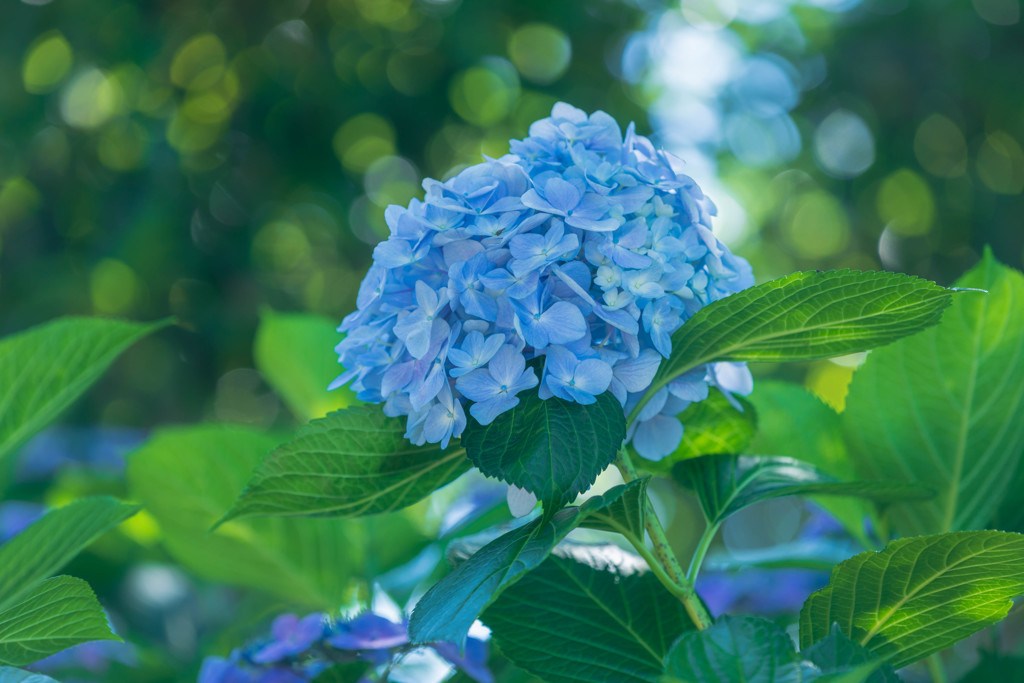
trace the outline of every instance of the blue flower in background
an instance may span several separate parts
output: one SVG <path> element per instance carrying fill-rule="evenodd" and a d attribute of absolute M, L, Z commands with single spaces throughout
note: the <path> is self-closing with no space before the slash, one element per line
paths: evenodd
<path fill-rule="evenodd" d="M 661 360 L 671 354 L 671 335 L 702 306 L 753 284 L 750 266 L 723 246 L 709 229 L 715 208 L 692 179 L 681 173 L 682 161 L 653 145 L 630 125 L 624 134 L 613 119 L 601 111 L 591 115 L 560 102 L 549 117 L 533 124 L 526 139 L 510 142 L 511 154 L 467 168 L 448 181 L 425 180 L 425 199 L 387 208 L 385 218 L 392 234 L 374 250 L 374 263 L 360 287 L 357 309 L 338 328 L 347 335 L 336 348 L 345 369 L 331 388 L 350 382 L 360 400 L 385 403 L 386 414 L 407 416 L 407 437 L 415 443 L 442 443 L 460 436 L 466 425 L 466 412 L 483 425 L 519 404 L 518 394 L 538 386 L 540 395 L 586 404 L 608 390 L 630 411 L 650 384 Z M 675 450 L 684 431 L 676 416 L 693 401 L 705 398 L 709 384 L 737 394 L 749 392 L 750 379 L 745 367 L 724 369 L 702 367 L 649 403 L 629 436 L 641 456 L 658 460 Z M 544 358 L 540 379 L 527 360 Z"/>

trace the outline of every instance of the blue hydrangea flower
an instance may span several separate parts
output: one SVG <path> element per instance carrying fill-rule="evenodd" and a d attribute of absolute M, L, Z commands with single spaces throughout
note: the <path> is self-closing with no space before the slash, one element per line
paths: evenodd
<path fill-rule="evenodd" d="M 425 180 L 425 198 L 385 210 L 390 237 L 374 250 L 374 262 L 359 290 L 356 309 L 338 328 L 347 335 L 336 349 L 345 370 L 331 386 L 351 383 L 361 401 L 383 403 L 387 415 L 407 417 L 407 437 L 415 443 L 447 443 L 462 434 L 469 415 L 484 425 L 517 405 L 524 390 L 585 404 L 610 391 L 627 412 L 633 410 L 672 348 L 671 335 L 702 306 L 753 284 L 750 267 L 718 241 L 710 229 L 715 207 L 682 169 L 682 162 L 637 134 L 632 123 L 623 134 L 616 122 L 602 111 L 591 115 L 560 102 L 548 117 L 531 125 L 528 138 L 510 142 L 510 154 L 467 168 L 447 181 Z M 684 431 L 677 415 L 715 385 L 727 393 L 749 393 L 750 377 L 745 366 L 716 364 L 699 368 L 670 384 L 647 404 L 628 435 L 636 451 L 648 459 L 660 459 L 676 449 Z M 527 361 L 544 357 L 539 379 Z"/>

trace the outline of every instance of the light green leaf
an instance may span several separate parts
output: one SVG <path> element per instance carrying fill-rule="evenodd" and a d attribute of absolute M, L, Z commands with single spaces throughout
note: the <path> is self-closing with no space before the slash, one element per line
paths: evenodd
<path fill-rule="evenodd" d="M 312 679 L 313 683 L 358 683 L 365 680 L 364 676 L 373 665 L 368 662 L 362 662 L 356 661 L 337 664 L 319 674 L 316 678 Z"/>
<path fill-rule="evenodd" d="M 48 676 L 10 667 L 0 666 L 0 683 L 59 683 Z"/>
<path fill-rule="evenodd" d="M 162 430 L 128 458 L 128 483 L 133 496 L 142 501 L 161 527 L 164 543 L 173 556 L 189 569 L 206 578 L 261 589 L 282 597 L 291 603 L 316 608 L 336 609 L 345 597 L 350 573 L 361 563 L 367 542 L 365 527 L 340 519 L 273 518 L 231 521 L 210 532 L 211 527 L 235 499 L 251 473 L 277 442 L 260 431 L 239 426 L 206 425 Z M 389 562 L 407 559 L 421 547 L 422 532 L 406 520 L 388 517 L 377 520 L 381 551 L 370 554 L 384 570 Z"/>
<path fill-rule="evenodd" d="M 674 453 L 659 462 L 642 461 L 640 466 L 653 471 L 661 471 L 661 464 L 667 472 L 673 462 L 709 454 L 734 454 L 746 452 L 757 428 L 758 412 L 750 402 L 741 398 L 736 398 L 744 408 L 742 412 L 736 409 L 728 399 L 717 389 L 712 388 L 707 399 L 692 404 L 678 417 L 685 427 L 681 443 Z"/>
<path fill-rule="evenodd" d="M 932 493 L 915 484 L 896 481 L 866 481 L 844 482 L 838 481 L 804 462 L 787 457 L 759 456 L 709 455 L 683 461 L 673 466 L 673 476 L 679 484 L 695 491 L 708 524 L 714 526 L 739 510 L 754 503 L 784 496 L 817 494 L 861 497 L 881 501 L 887 501 L 926 497 Z"/>
<path fill-rule="evenodd" d="M 904 535 L 982 528 L 989 524 L 1008 492 L 1024 448 L 1024 320 L 1024 275 L 996 262 L 989 252 L 980 263 L 958 282 L 959 286 L 985 289 L 989 293 L 967 292 L 960 295 L 939 326 L 921 335 L 872 353 L 853 377 L 843 419 L 844 432 L 858 470 L 864 477 L 912 479 L 934 488 L 938 494 L 933 500 L 895 507 L 890 514 L 894 528 Z"/>
<path fill-rule="evenodd" d="M 582 506 L 564 508 L 550 515 L 535 519 L 495 539 L 478 550 L 432 587 L 418 602 L 410 620 L 409 631 L 411 639 L 417 643 L 444 641 L 462 643 L 477 616 L 506 589 L 542 563 L 561 540 L 587 517 L 609 506 L 616 506 L 624 494 L 637 490 L 635 481 L 633 487 L 619 486 L 602 495 L 588 499 Z"/>
<path fill-rule="evenodd" d="M 627 555 L 616 546 L 571 546 L 559 549 L 534 570 L 504 592 L 482 615 L 502 653 L 518 666 L 552 683 L 643 683 L 658 679 L 667 649 L 678 636 L 693 627 L 682 606 L 644 566 L 640 559 Z"/>
<path fill-rule="evenodd" d="M 165 321 L 151 324 L 139 324 L 109 319 L 72 318 L 59 319 L 4 338 L 0 340 L 0 463 L 4 460 L 30 437 L 55 419 L 95 381 L 125 349 L 142 337 L 169 324 Z"/>
<path fill-rule="evenodd" d="M 336 412 L 303 426 L 293 439 L 275 449 L 260 465 L 225 520 L 254 515 L 306 515 L 355 516 L 375 514 L 401 509 L 419 501 L 464 473 L 471 466 L 462 449 L 454 446 L 444 451 L 437 443 L 414 447 L 404 436 L 405 420 L 386 417 L 378 406 L 363 405 Z"/>
<path fill-rule="evenodd" d="M 749 400 L 755 407 L 759 418 L 756 434 L 750 444 L 748 452 L 773 454 L 793 457 L 808 463 L 837 479 L 849 481 L 856 478 L 855 471 L 844 444 L 839 414 L 813 394 L 802 387 L 793 383 L 767 380 L 758 381 Z M 812 497 L 814 502 L 832 514 L 863 547 L 872 547 L 865 532 L 864 519 L 875 511 L 869 502 L 853 497 Z"/>
<path fill-rule="evenodd" d="M 765 619 L 749 616 L 724 616 L 706 630 L 684 633 L 672 647 L 666 658 L 662 683 L 797 683 L 814 680 L 819 674 L 809 663 L 802 661 L 795 651 L 791 639 L 780 627 Z"/>
<path fill-rule="evenodd" d="M 562 507 L 588 488 L 596 478 L 615 458 L 626 434 L 625 419 L 621 404 L 608 392 L 597 396 L 596 403 L 583 405 L 553 397 L 542 401 L 536 393 L 523 394 L 515 408 L 500 415 L 486 427 L 471 419 L 461 439 L 469 459 L 485 474 L 534 493 L 549 511 Z"/>
<path fill-rule="evenodd" d="M 839 674 L 849 673 L 853 677 L 863 671 L 865 675 L 855 680 L 867 683 L 899 683 L 900 679 L 891 665 L 878 659 L 876 655 L 866 648 L 852 641 L 844 634 L 837 624 L 833 624 L 829 634 L 821 640 L 802 650 L 801 656 L 814 664 L 826 673 Z"/>
<path fill-rule="evenodd" d="M 58 576 L 39 583 L 30 591 L 22 595 L 18 602 L 0 612 L 0 663 L 15 666 L 25 666 L 77 644 L 98 640 L 121 640 L 110 631 L 105 614 L 88 584 L 83 580 L 68 576 Z"/>
<path fill-rule="evenodd" d="M 846 636 L 877 654 L 897 669 L 939 651 L 1006 616 L 1014 598 L 1024 593 L 1024 536 L 1007 532 L 977 531 L 898 539 L 879 552 L 864 552 L 840 564 L 833 570 L 828 587 L 809 596 L 800 614 L 800 641 L 803 648 L 828 635 L 835 622 Z"/>
<path fill-rule="evenodd" d="M 7 609 L 40 581 L 51 576 L 99 536 L 137 512 L 138 506 L 124 504 L 107 497 L 92 497 L 79 500 L 64 507 L 52 510 L 25 530 L 0 547 L 0 610 Z"/>
<path fill-rule="evenodd" d="M 653 392 L 688 370 L 712 361 L 800 361 L 832 357 L 870 349 L 922 330 L 936 323 L 950 301 L 951 292 L 929 281 L 897 273 L 840 270 L 799 272 L 749 288 L 712 303 L 697 312 L 672 335 L 673 354 L 661 365 L 649 392 Z"/>
<path fill-rule="evenodd" d="M 324 316 L 300 313 L 279 313 L 266 309 L 262 311 L 254 345 L 254 358 L 256 367 L 270 386 L 282 397 L 293 414 L 303 423 L 356 403 L 355 395 L 346 387 L 328 393 L 327 386 L 343 371 L 333 350 L 340 339 L 335 322 Z"/>
<path fill-rule="evenodd" d="M 614 532 L 643 542 L 645 531 L 648 498 L 647 491 L 650 478 L 644 477 L 611 489 L 602 495 L 603 505 L 594 509 L 581 520 L 580 527 Z"/>

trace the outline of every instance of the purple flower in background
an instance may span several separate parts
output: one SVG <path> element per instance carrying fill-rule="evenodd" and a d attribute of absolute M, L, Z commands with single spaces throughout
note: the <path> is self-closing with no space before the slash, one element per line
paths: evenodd
<path fill-rule="evenodd" d="M 374 251 L 375 261 L 359 290 L 358 307 L 338 328 L 348 336 L 335 348 L 345 369 L 331 387 L 350 382 L 361 401 L 386 402 L 386 414 L 407 416 L 407 437 L 415 443 L 448 443 L 465 429 L 465 412 L 484 425 L 518 404 L 516 394 L 539 384 L 527 361 L 543 357 L 541 396 L 589 404 L 608 390 L 628 412 L 648 388 L 661 360 L 672 353 L 672 334 L 702 306 L 753 284 L 750 266 L 719 243 L 709 228 L 715 207 L 688 176 L 681 173 L 682 162 L 628 127 L 624 135 L 615 120 L 603 112 L 589 114 L 561 102 L 553 107 L 551 116 L 531 125 L 528 139 L 510 141 L 510 154 L 467 168 L 447 181 L 425 180 L 425 198 L 384 212 L 391 236 Z M 750 380 L 745 366 L 696 368 L 692 380 L 643 414 L 630 436 L 642 456 L 658 460 L 677 448 L 683 429 L 676 416 L 715 385 L 728 393 L 748 393 Z"/>
<path fill-rule="evenodd" d="M 9 540 L 22 531 L 43 515 L 46 510 L 45 506 L 37 503 L 18 501 L 9 501 L 0 504 L 0 544 Z"/>
<path fill-rule="evenodd" d="M 253 654 L 252 660 L 257 663 L 268 663 L 280 661 L 289 657 L 297 655 L 307 650 L 323 637 L 326 615 L 319 613 L 314 613 L 302 618 L 292 614 L 285 614 L 276 618 L 272 626 L 272 641 Z"/>
<path fill-rule="evenodd" d="M 454 665 L 477 683 L 494 683 L 494 676 L 488 668 L 487 664 L 489 653 L 487 642 L 479 639 L 470 637 L 466 642 L 464 655 L 460 651 L 457 645 L 448 642 L 436 643 L 433 647 L 442 657 Z"/>
<path fill-rule="evenodd" d="M 381 616 L 368 612 L 360 615 L 348 622 L 340 622 L 335 626 L 334 634 L 325 639 L 327 643 L 336 648 L 348 650 L 385 650 L 409 643 L 406 624 L 397 624 Z"/>

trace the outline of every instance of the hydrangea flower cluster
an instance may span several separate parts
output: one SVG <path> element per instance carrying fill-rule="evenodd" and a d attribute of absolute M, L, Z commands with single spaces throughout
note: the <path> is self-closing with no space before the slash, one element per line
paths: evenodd
<path fill-rule="evenodd" d="M 681 173 L 682 162 L 636 133 L 632 123 L 625 132 L 603 111 L 591 115 L 561 102 L 548 118 L 533 123 L 525 140 L 512 141 L 510 154 L 469 167 L 447 181 L 425 180 L 425 200 L 412 200 L 408 207 L 389 206 L 385 215 L 391 236 L 374 250 L 374 263 L 360 286 L 356 309 L 338 329 L 348 334 L 336 348 L 345 371 L 331 385 L 332 389 L 351 381 L 360 401 L 383 402 L 386 415 L 407 417 L 407 437 L 416 444 L 447 442 L 463 433 L 468 414 L 484 425 L 518 404 L 518 394 L 528 390 L 587 405 L 609 390 L 629 412 L 648 388 L 662 359 L 671 355 L 671 334 L 702 306 L 753 284 L 750 265 L 723 246 L 710 230 L 715 208 L 692 179 Z M 659 460 L 676 449 L 684 430 L 676 416 L 692 402 L 706 398 L 709 385 L 744 394 L 753 388 L 745 366 L 722 363 L 696 369 L 672 383 L 646 404 L 629 436 L 638 454 Z M 527 361 L 544 356 L 540 377 Z"/>
<path fill-rule="evenodd" d="M 468 638 L 463 653 L 454 643 L 435 643 L 429 648 L 410 645 L 406 623 L 397 623 L 374 612 L 365 612 L 348 621 L 332 621 L 323 613 L 313 613 L 301 618 L 293 614 L 282 614 L 273 621 L 271 636 L 234 650 L 228 658 L 209 657 L 204 660 L 197 683 L 303 683 L 314 679 L 335 664 L 365 662 L 370 671 L 359 682 L 364 683 L 379 680 L 375 670 L 386 669 L 389 681 L 405 681 L 409 683 L 438 683 L 447 678 L 454 666 L 478 683 L 494 683 L 494 676 L 487 667 L 488 647 L 487 642 L 473 637 Z"/>

